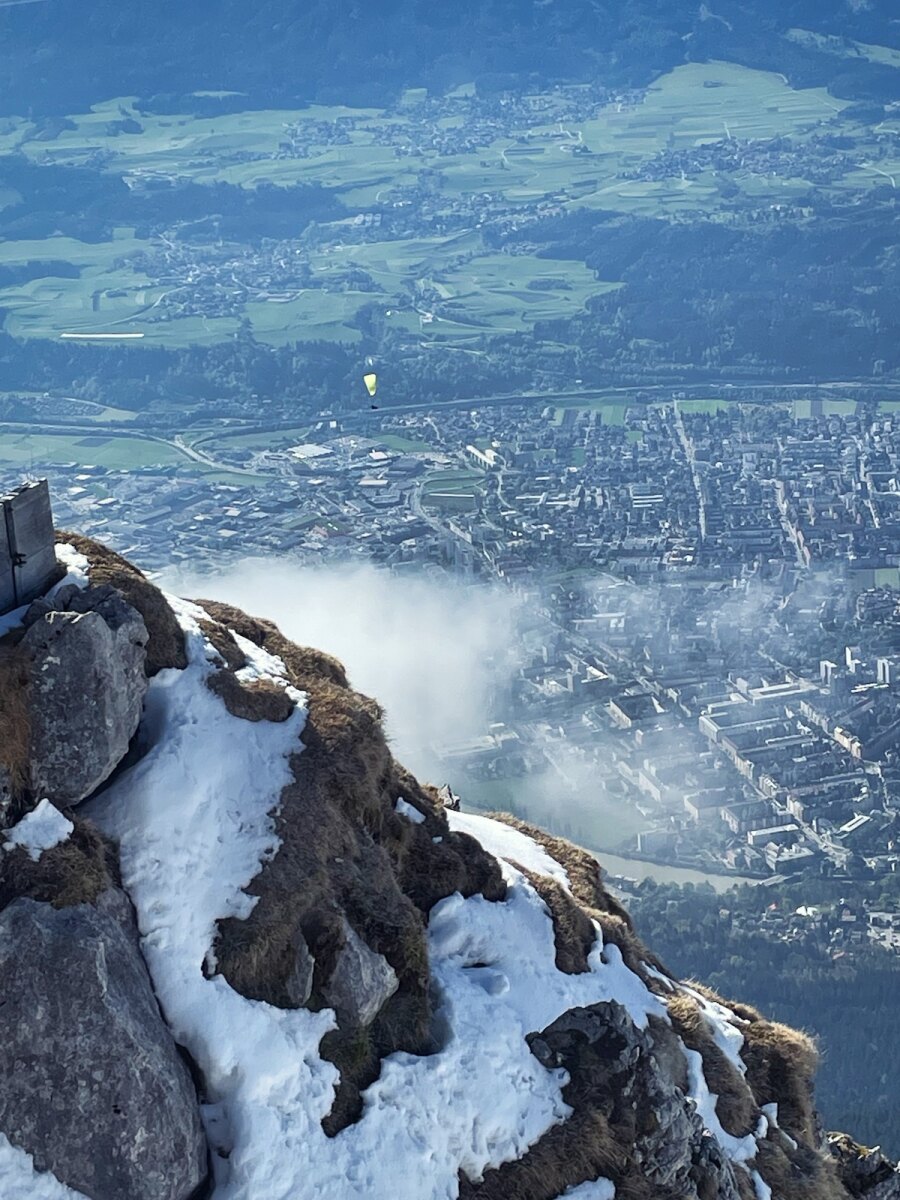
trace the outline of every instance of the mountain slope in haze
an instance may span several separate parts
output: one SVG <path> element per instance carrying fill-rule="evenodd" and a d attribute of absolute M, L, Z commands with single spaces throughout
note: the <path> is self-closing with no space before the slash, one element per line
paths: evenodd
<path fill-rule="evenodd" d="M 282 1200 L 315 1197 L 632 1200 L 820 1200 L 900 1196 L 900 1174 L 878 1154 L 821 1133 L 812 1103 L 816 1049 L 805 1036 L 672 977 L 639 940 L 589 854 L 530 827 L 455 812 L 452 792 L 421 786 L 389 754 L 377 703 L 353 691 L 336 659 L 289 643 L 273 625 L 216 602 L 166 598 L 130 564 L 86 539 L 62 534 L 62 581 L 45 597 L 0 622 L 0 949 L 6 983 L 0 1025 L 0 1180 L 16 1200 Z"/>
<path fill-rule="evenodd" d="M 682 62 L 718 58 L 784 72 L 795 86 L 829 85 L 837 94 L 855 99 L 896 99 L 895 71 L 857 49 L 855 43 L 897 46 L 900 32 L 891 0 L 786 0 L 724 0 L 709 6 L 690 0 L 627 0 L 617 3 L 582 0 L 463 0 L 451 6 L 384 0 L 372 5 L 318 0 L 299 6 L 280 0 L 265 0 L 249 9 L 237 0 L 200 0 L 190 6 L 164 0 L 154 6 L 149 24 L 132 9 L 103 2 L 86 5 L 70 0 L 22 0 L 0 6 L 0 65 L 5 83 L 1 111 L 40 114 L 73 112 L 98 99 L 226 89 L 246 93 L 251 102 L 267 107 L 299 100 L 380 105 L 390 102 L 404 86 L 426 86 L 439 90 L 476 79 L 485 90 L 528 83 L 530 78 L 596 81 L 617 87 L 640 86 Z M 796 29 L 815 35 L 797 40 Z"/>

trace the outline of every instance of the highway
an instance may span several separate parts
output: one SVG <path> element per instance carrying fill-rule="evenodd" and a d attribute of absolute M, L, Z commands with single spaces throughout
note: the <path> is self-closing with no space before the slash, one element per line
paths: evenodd
<path fill-rule="evenodd" d="M 867 383 L 858 381 L 777 384 L 744 380 L 739 383 L 724 381 L 713 384 L 636 385 L 539 393 L 513 393 L 446 400 L 382 406 L 377 410 L 384 414 L 439 411 L 445 409 L 514 405 L 566 406 L 571 407 L 609 399 L 627 401 L 628 397 L 642 396 L 641 403 L 674 403 L 680 438 L 683 428 L 674 395 L 688 391 L 692 398 L 744 402 L 748 391 L 764 391 L 774 395 L 810 392 L 820 399 L 822 392 L 863 392 L 875 399 L 900 401 L 900 385 Z M 1 421 L 0 431 L 124 438 L 138 438 L 167 446 L 197 464 L 238 475 L 255 476 L 258 472 L 234 466 L 188 444 L 181 433 L 168 437 L 118 423 L 106 424 L 99 421 L 57 419 L 45 422 Z M 255 420 L 231 424 L 215 433 L 217 441 L 259 432 L 276 432 L 295 428 L 309 420 L 325 419 L 340 420 L 347 428 L 372 417 L 372 408 L 358 406 L 316 414 L 312 417 L 266 422 Z M 687 445 L 685 449 L 693 475 L 696 471 Z"/>

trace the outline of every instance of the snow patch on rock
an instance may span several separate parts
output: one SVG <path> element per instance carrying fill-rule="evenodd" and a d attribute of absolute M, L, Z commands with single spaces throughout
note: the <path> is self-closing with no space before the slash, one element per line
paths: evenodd
<path fill-rule="evenodd" d="M 599 934 L 585 975 L 566 975 L 556 970 L 553 927 L 544 903 L 518 870 L 502 862 L 509 890 L 504 903 L 452 895 L 432 910 L 429 932 L 431 964 L 439 1001 L 436 1024 L 447 1032 L 442 1050 L 426 1058 L 399 1052 L 384 1061 L 380 1078 L 365 1091 L 363 1119 L 330 1140 L 320 1125 L 333 1103 L 338 1072 L 318 1054 L 321 1038 L 336 1024 L 333 1011 L 284 1010 L 239 996 L 221 976 L 210 975 L 216 922 L 226 916 L 246 917 L 256 901 L 243 890 L 278 847 L 272 815 L 284 786 L 292 781 L 288 757 L 302 748 L 303 709 L 285 724 L 248 723 L 232 717 L 204 682 L 217 667 L 200 628 L 202 608 L 173 600 L 186 637 L 190 665 L 183 671 L 164 670 L 150 682 L 145 723 L 149 751 L 92 805 L 92 817 L 120 842 L 123 880 L 136 907 L 144 951 L 164 1013 L 176 1039 L 187 1047 L 203 1073 L 209 1098 L 203 1115 L 214 1152 L 215 1200 L 294 1200 L 298 1194 L 391 1196 L 399 1200 L 456 1200 L 460 1168 L 473 1178 L 520 1156 L 552 1126 L 571 1114 L 561 1095 L 567 1073 L 546 1070 L 530 1051 L 525 1035 L 546 1026 L 573 1007 L 609 999 L 621 1002 L 641 1027 L 664 1007 Z M 496 822 L 450 813 L 454 827 L 473 833 L 487 848 L 567 883 L 564 870 L 529 838 Z M 241 646 L 255 672 L 276 679 L 279 661 Z"/>

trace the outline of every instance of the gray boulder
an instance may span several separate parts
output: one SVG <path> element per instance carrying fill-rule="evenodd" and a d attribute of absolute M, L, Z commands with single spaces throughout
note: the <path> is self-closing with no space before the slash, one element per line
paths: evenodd
<path fill-rule="evenodd" d="M 309 999 L 312 992 L 315 966 L 315 961 L 299 928 L 292 941 L 292 968 L 286 982 L 286 991 L 289 1004 L 294 1007 L 303 1007 Z"/>
<path fill-rule="evenodd" d="M 343 924 L 345 942 L 338 955 L 336 964 L 324 993 L 325 1003 L 334 1009 L 342 1025 L 369 1025 L 387 1001 L 398 990 L 399 983 L 397 975 L 384 957 L 369 948 L 344 919 Z"/>
<path fill-rule="evenodd" d="M 0 1130 L 12 1143 L 33 1156 L 37 1170 L 49 1171 L 70 1187 L 95 1200 L 188 1200 L 207 1176 L 207 1151 L 194 1083 L 161 1016 L 139 948 L 130 904 L 122 892 L 110 888 L 93 904 L 60 909 L 25 898 L 16 899 L 0 915 L 0 976 L 4 980 L 0 1023 Z"/>
<path fill-rule="evenodd" d="M 33 791 L 61 806 L 78 804 L 106 780 L 123 758 L 140 720 L 147 683 L 144 667 L 148 634 L 142 618 L 113 588 L 66 589 L 66 594 L 54 602 L 67 605 L 65 612 L 32 607 L 33 618 L 21 645 L 30 658 L 31 782 Z"/>

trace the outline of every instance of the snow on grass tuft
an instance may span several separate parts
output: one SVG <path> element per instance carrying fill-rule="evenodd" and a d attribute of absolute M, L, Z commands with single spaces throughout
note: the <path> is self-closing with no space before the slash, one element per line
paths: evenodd
<path fill-rule="evenodd" d="M 415 824 L 421 824 L 425 822 L 426 818 L 422 812 L 401 797 L 399 797 L 395 804 L 395 811 L 399 814 Z M 436 839 L 439 841 L 443 839 Z"/>
<path fill-rule="evenodd" d="M 2 847 L 8 851 L 18 847 L 25 849 L 32 861 L 37 862 L 45 850 L 51 849 L 65 841 L 73 831 L 74 826 L 48 799 L 42 799 L 36 807 L 22 818 L 15 826 L 5 831 L 7 837 Z"/>
<path fill-rule="evenodd" d="M 772 1191 L 768 1184 L 765 1182 L 759 1172 L 754 1170 L 749 1173 L 755 1189 L 757 1200 L 772 1200 Z"/>
<path fill-rule="evenodd" d="M 756 1139 L 752 1133 L 740 1138 L 726 1132 L 721 1125 L 716 1110 L 717 1096 L 709 1091 L 704 1074 L 702 1055 L 698 1052 L 683 1046 L 683 1051 L 688 1065 L 689 1087 L 689 1097 L 694 1103 L 706 1129 L 711 1133 L 727 1156 L 733 1163 L 745 1163 L 755 1158 L 758 1149 Z"/>
<path fill-rule="evenodd" d="M 452 829 L 469 834 L 477 839 L 487 851 L 499 859 L 517 862 L 528 870 L 553 878 L 569 892 L 570 887 L 567 871 L 544 848 L 525 834 L 505 824 L 483 816 L 455 811 L 447 811 L 446 815 Z"/>
<path fill-rule="evenodd" d="M 82 589 L 86 588 L 89 584 L 89 576 L 90 564 L 86 556 L 78 551 L 71 545 L 64 543 L 58 543 L 55 548 L 57 562 L 66 568 L 67 573 L 63 579 L 48 592 L 48 597 L 52 599 L 58 590 L 68 585 L 74 585 Z"/>
<path fill-rule="evenodd" d="M 615 1200 L 615 1185 L 610 1181 L 602 1178 L 595 1181 L 586 1182 L 582 1184 L 568 1188 L 558 1200 Z"/>
<path fill-rule="evenodd" d="M 35 1168 L 32 1156 L 12 1145 L 4 1135 L 0 1132 L 0 1195 L 8 1200 L 86 1200 L 83 1194 L 70 1189 L 49 1172 L 38 1172 Z"/>
<path fill-rule="evenodd" d="M 729 1061 L 741 1075 L 746 1075 L 746 1065 L 740 1055 L 744 1042 L 744 1038 L 736 1023 L 747 1024 L 729 1009 L 720 1003 L 713 1001 L 686 985 L 681 985 L 681 989 L 696 1000 L 710 1027 L 714 1040 Z"/>

